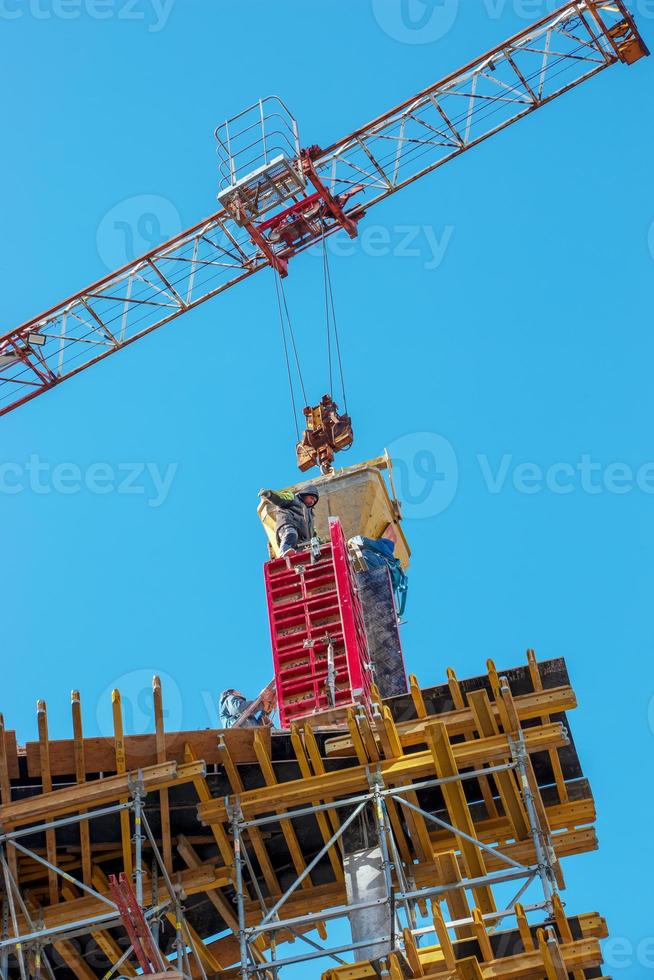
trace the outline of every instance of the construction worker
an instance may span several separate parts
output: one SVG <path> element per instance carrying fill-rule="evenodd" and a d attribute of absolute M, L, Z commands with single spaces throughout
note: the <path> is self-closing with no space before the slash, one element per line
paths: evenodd
<path fill-rule="evenodd" d="M 241 721 L 243 715 L 255 702 L 246 698 L 241 692 L 234 689 L 227 689 L 220 694 L 219 703 L 220 724 L 222 728 L 243 727 L 259 727 L 271 725 L 270 715 L 265 703 L 261 703 L 245 720 Z"/>
<path fill-rule="evenodd" d="M 295 494 L 291 491 L 276 492 L 272 490 L 261 490 L 258 495 L 268 501 L 275 507 L 276 533 L 281 556 L 295 552 L 299 544 L 308 544 L 315 534 L 314 525 L 313 510 L 319 499 L 319 490 L 314 486 L 309 486 Z"/>

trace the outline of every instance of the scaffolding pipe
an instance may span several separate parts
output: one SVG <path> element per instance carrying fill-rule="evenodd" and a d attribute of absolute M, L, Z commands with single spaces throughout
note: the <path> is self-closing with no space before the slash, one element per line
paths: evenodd
<path fill-rule="evenodd" d="M 57 829 L 68 825 L 90 820 L 131 808 L 132 802 L 122 803 L 96 810 L 70 816 L 58 818 L 48 822 L 9 832 L 0 833 L 0 843 L 13 840 L 19 837 L 30 836 L 52 829 Z"/>
<path fill-rule="evenodd" d="M 300 885 L 329 850 L 342 836 L 345 831 L 353 822 L 366 806 L 367 800 L 357 807 L 353 812 L 341 825 L 339 829 L 323 847 L 284 894 L 267 914 L 264 918 L 262 924 L 264 924 L 274 916 L 289 897 Z"/>
<path fill-rule="evenodd" d="M 116 913 L 107 912 L 75 922 L 47 928 L 34 930 L 29 933 L 0 941 L 0 949 L 7 947 L 19 947 L 25 944 L 53 936 L 60 938 L 75 931 L 82 932 L 92 931 L 89 927 L 103 924 L 106 929 L 110 923 L 115 926 L 121 922 L 120 916 Z"/>
<path fill-rule="evenodd" d="M 135 847 L 135 863 L 134 872 L 136 900 L 140 908 L 143 908 L 143 864 L 142 860 L 143 838 L 141 824 L 141 820 L 143 808 L 143 799 L 145 795 L 142 778 L 142 773 L 139 768 L 137 776 L 137 781 L 132 788 L 134 816 L 134 835 L 133 839 Z"/>
<path fill-rule="evenodd" d="M 487 776 L 506 771 L 514 770 L 517 765 L 513 762 L 508 763 L 488 768 L 468 771 L 455 776 L 432 779 L 397 787 L 385 788 L 381 790 L 382 796 L 400 796 L 404 793 L 419 791 Z M 294 819 L 326 811 L 345 808 L 372 800 L 373 794 L 370 792 L 356 795 L 343 800 L 336 800 L 321 804 L 286 810 L 283 818 Z M 242 830 L 254 827 L 260 827 L 279 822 L 279 815 L 271 815 L 262 817 L 240 821 L 240 825 Z"/>
<path fill-rule="evenodd" d="M 549 915 L 554 914 L 553 897 L 557 890 L 555 877 L 547 839 L 539 818 L 529 777 L 528 766 L 528 755 L 523 732 L 521 730 L 516 736 L 510 738 L 510 743 L 516 763 L 523 796 L 530 826 L 530 832 L 534 845 L 538 869 L 538 873 L 546 900 L 546 905 Z"/>
<path fill-rule="evenodd" d="M 242 841 L 239 821 L 238 798 L 237 803 L 233 810 L 232 819 L 232 827 L 234 846 L 238 916 L 240 957 L 241 957 L 241 976 L 244 980 L 248 980 L 250 973 L 248 962 L 249 953 L 246 932 L 243 883 L 243 872 Z"/>
<path fill-rule="evenodd" d="M 18 884 L 15 880 L 7 862 L 4 854 L 2 855 L 3 865 L 3 869 L 9 881 L 10 891 L 13 890 L 16 901 L 30 928 L 34 929 L 34 923 L 22 898 Z M 48 958 L 45 956 L 43 957 L 49 975 L 51 980 L 55 980 L 54 972 Z"/>
<path fill-rule="evenodd" d="M 525 866 L 504 854 L 498 849 L 490 846 L 486 844 L 456 827 L 428 812 L 423 810 L 409 801 L 399 797 L 401 804 L 441 827 L 450 831 L 457 837 L 459 837 L 500 859 L 505 863 L 512 867 L 522 870 L 523 872 L 528 870 Z"/>
<path fill-rule="evenodd" d="M 2 934 L 0 938 L 4 939 L 8 937 L 9 931 L 9 904 L 5 897 L 2 904 Z M 1 980 L 9 980 L 8 975 L 8 962 L 9 954 L 7 949 L 3 949 L 0 955 L 0 976 Z"/>
<path fill-rule="evenodd" d="M 390 823 L 386 799 L 382 796 L 382 803 L 389 828 L 388 838 L 393 856 L 393 860 L 400 888 L 399 898 L 404 907 L 408 926 L 412 931 L 417 928 L 415 912 L 411 902 L 405 897 L 409 889 L 409 885 L 405 873 L 401 857 L 398 851 L 397 844 Z"/>
<path fill-rule="evenodd" d="M 30 849 L 25 847 L 14 840 L 7 841 L 11 846 L 27 856 L 31 859 L 41 864 L 65 880 L 106 904 L 118 912 L 116 904 L 104 895 L 76 878 Z"/>
<path fill-rule="evenodd" d="M 490 913 L 484 913 L 480 915 L 484 922 L 496 922 L 502 920 L 510 915 L 515 915 L 515 908 L 508 907 L 499 911 Z M 462 927 L 474 925 L 475 921 L 472 916 L 464 918 L 444 922 L 445 928 L 449 930 Z M 432 925 L 411 929 L 412 934 L 417 937 L 432 934 L 436 934 L 436 928 Z M 537 903 L 523 907 L 526 913 L 541 911 L 545 908 L 545 903 Z"/>
<path fill-rule="evenodd" d="M 518 871 L 510 871 L 484 875 L 474 878 L 464 878 L 464 880 L 407 892 L 407 898 L 421 899 L 445 895 L 447 892 L 463 888 L 470 889 L 486 886 L 491 887 L 495 885 L 528 877 L 535 878 L 538 874 L 538 867 L 533 867 Z"/>
<path fill-rule="evenodd" d="M 306 961 L 318 959 L 325 956 L 325 952 L 316 952 L 299 956 L 291 957 L 276 961 L 276 967 L 280 968 L 286 966 Z M 364 940 L 358 942 L 339 946 L 332 949 L 329 953 L 338 954 L 358 950 L 371 944 L 371 940 Z M 379 944 L 389 943 L 391 938 L 389 935 L 377 937 L 372 940 L 373 945 Z M 252 972 L 259 973 L 270 969 L 270 963 L 253 966 Z"/>
<path fill-rule="evenodd" d="M 382 867 L 387 893 L 387 900 L 389 905 L 390 931 L 391 936 L 389 953 L 395 948 L 396 931 L 396 920 L 395 897 L 392 874 L 393 865 L 390 857 L 387 836 L 387 827 L 380 783 L 375 779 L 373 790 L 374 798 L 373 809 L 378 832 L 382 858 Z"/>
<path fill-rule="evenodd" d="M 4 853 L 0 852 L 0 858 L 2 865 L 6 893 L 9 904 L 11 919 L 15 937 L 19 935 L 18 923 L 12 891 L 12 886 L 11 875 Z M 27 980 L 22 947 L 20 940 L 13 942 L 4 939 L 1 946 L 15 945 L 18 958 L 21 980 Z"/>
<path fill-rule="evenodd" d="M 282 920 L 278 919 L 263 925 L 249 927 L 248 932 L 251 936 L 267 932 L 288 929 L 292 931 L 292 927 L 304 925 L 309 921 L 326 921 L 347 916 L 350 912 L 370 909 L 385 904 L 386 899 L 375 899 L 368 901 L 340 906 L 327 910 L 323 910 L 318 913 L 311 913 Z"/>
<path fill-rule="evenodd" d="M 241 853 L 244 860 L 244 864 L 248 871 L 263 915 L 267 915 L 268 909 L 256 875 L 248 853 L 247 847 L 243 844 L 241 848 Z M 253 965 L 256 961 L 252 953 L 250 936 L 251 932 L 247 931 L 246 936 L 247 948 L 250 959 Z M 276 938 L 273 934 L 270 943 L 271 957 L 274 962 L 276 955 Z M 278 976 L 278 971 L 271 965 L 271 976 L 272 980 L 277 980 Z M 263 931 L 267 931 L 265 927 Z"/>

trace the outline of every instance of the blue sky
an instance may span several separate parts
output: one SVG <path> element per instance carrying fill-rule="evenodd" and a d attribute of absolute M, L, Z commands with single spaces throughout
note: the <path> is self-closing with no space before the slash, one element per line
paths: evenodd
<path fill-rule="evenodd" d="M 652 86 L 652 61 L 612 69 L 370 212 L 352 254 L 333 254 L 332 265 L 356 443 L 348 463 L 394 448 L 400 458 L 413 558 L 405 647 L 407 661 L 424 685 L 443 682 L 448 665 L 462 677 L 483 672 L 488 656 L 502 668 L 522 663 L 530 645 L 543 659 L 565 655 L 580 702 L 571 725 L 599 807 L 600 853 L 567 862 L 570 909 L 602 911 L 619 941 L 607 950 L 613 975 L 648 976 L 654 967 L 646 887 L 652 848 L 645 839 L 654 802 L 649 772 L 654 730 L 654 639 L 651 618 L 653 468 L 650 305 L 654 262 L 653 133 L 645 100 Z M 161 672 L 172 727 L 215 725 L 215 697 L 231 684 L 256 693 L 271 677 L 262 573 L 266 545 L 255 514 L 257 488 L 294 479 L 293 437 L 271 276 L 267 271 L 3 420 L 1 461 L 23 475 L 20 493 L 1 488 L 5 590 L 3 712 L 22 740 L 36 738 L 35 699 L 47 698 L 52 736 L 68 736 L 70 688 L 81 689 L 88 734 L 108 732 L 108 696 L 113 685 L 124 691 L 128 728 L 145 731 L 150 720 L 144 693 L 154 670 Z M 6 330 L 214 210 L 217 175 L 212 129 L 261 95 L 279 93 L 298 117 L 303 144 L 329 143 L 535 20 L 551 3 L 446 1 L 421 44 L 402 26 L 393 0 L 313 1 L 203 0 L 101 4 L 92 0 L 0 0 L 4 76 L 0 267 Z M 287 291 L 312 391 L 319 397 L 325 387 L 321 260 L 308 254 L 293 261 Z M 114 477 L 108 492 L 75 491 L 73 475 L 105 463 Z M 633 0 L 632 7 L 651 46 L 654 37 L 654 3 Z M 447 478 L 427 488 L 419 467 L 434 453 Z M 61 493 L 61 463 L 73 466 Z"/>

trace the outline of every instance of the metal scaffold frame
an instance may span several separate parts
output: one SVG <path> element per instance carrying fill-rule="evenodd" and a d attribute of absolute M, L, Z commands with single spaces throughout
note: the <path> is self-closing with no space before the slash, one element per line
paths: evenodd
<path fill-rule="evenodd" d="M 417 949 L 421 936 L 434 933 L 442 943 L 445 933 L 455 929 L 490 924 L 495 928 L 508 917 L 523 918 L 526 913 L 544 912 L 550 922 L 555 916 L 555 901 L 559 901 L 555 854 L 548 834 L 540 821 L 530 782 L 527 750 L 523 733 L 511 740 L 512 760 L 504 764 L 474 769 L 451 777 L 432 779 L 397 787 L 386 786 L 379 770 L 370 769 L 370 791 L 340 800 L 284 811 L 284 819 L 290 820 L 341 810 L 352 810 L 313 859 L 270 908 L 257 888 L 262 917 L 257 926 L 245 926 L 245 871 L 256 885 L 256 876 L 244 842 L 244 833 L 253 828 L 265 828 L 280 821 L 277 814 L 244 820 L 238 796 L 229 810 L 234 845 L 241 958 L 240 977 L 244 980 L 269 972 L 276 977 L 280 968 L 330 957 L 343 965 L 342 954 L 377 944 L 387 944 L 391 953 Z M 537 862 L 529 865 L 517 861 L 497 847 L 492 847 L 406 799 L 407 794 L 510 772 L 518 776 Z M 383 856 L 383 868 L 386 892 L 385 898 L 284 918 L 279 915 L 288 900 L 332 848 L 338 848 L 346 831 L 367 809 L 373 814 Z M 497 859 L 507 866 L 507 870 L 458 880 L 452 883 L 420 888 L 410 887 L 410 869 L 404 866 L 393 833 L 388 805 L 391 799 L 422 818 Z M 275 934 L 316 928 L 325 921 L 348 918 L 353 912 L 371 908 L 383 902 L 396 911 L 390 916 L 388 934 L 333 947 L 311 943 L 315 948 L 298 955 L 276 959 Z M 477 909 L 469 917 L 453 920 L 443 919 L 438 903 L 452 890 L 488 888 L 520 880 L 520 888 L 510 902 L 500 911 L 483 913 Z M 434 925 L 430 927 L 417 927 L 419 902 L 432 901 Z M 272 958 L 262 961 L 254 956 L 252 942 L 263 934 L 267 935 Z M 523 907 L 520 900 L 530 885 L 538 879 L 542 888 L 542 900 Z M 404 911 L 406 923 L 400 921 L 400 910 Z"/>
<path fill-rule="evenodd" d="M 3 886 L 3 914 L 0 941 L 0 979 L 10 980 L 9 957 L 11 950 L 15 952 L 21 980 L 40 976 L 41 968 L 54 980 L 56 975 L 44 948 L 50 945 L 57 946 L 70 940 L 123 924 L 131 942 L 104 976 L 104 980 L 110 980 L 133 955 L 145 972 L 164 971 L 171 965 L 158 948 L 157 937 L 162 916 L 173 914 L 175 924 L 175 958 L 190 977 L 189 951 L 195 960 L 203 980 L 207 980 L 207 975 L 185 919 L 180 887 L 173 884 L 144 811 L 146 792 L 141 774 L 138 770 L 135 779 L 130 781 L 131 800 L 80 814 L 65 816 L 25 828 L 0 833 L 0 864 Z M 54 832 L 65 827 L 124 813 L 132 817 L 133 825 L 134 865 L 133 870 L 134 892 L 126 876 L 121 874 L 123 888 L 112 882 L 112 899 L 21 843 L 19 838 Z M 49 873 L 107 906 L 109 911 L 58 926 L 46 927 L 38 924 L 38 910 L 30 910 L 19 888 L 14 869 L 16 852 L 47 868 Z M 153 853 L 153 868 L 161 873 L 168 896 L 160 901 L 153 886 L 152 894 L 157 900 L 148 905 L 144 899 L 144 881 L 143 845 L 146 839 Z M 19 912 L 29 926 L 28 933 L 19 930 Z M 125 905 L 119 896 L 121 892 L 128 897 Z M 26 955 L 31 953 L 33 962 L 30 967 Z M 9 922 L 14 934 L 9 936 Z"/>

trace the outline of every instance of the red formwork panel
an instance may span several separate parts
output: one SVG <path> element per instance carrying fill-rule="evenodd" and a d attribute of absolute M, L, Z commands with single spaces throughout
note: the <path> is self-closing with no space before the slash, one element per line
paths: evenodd
<path fill-rule="evenodd" d="M 371 667 L 362 609 L 341 523 L 336 517 L 330 520 L 330 541 L 320 545 L 320 557 L 312 556 L 310 551 L 299 552 L 289 557 L 270 560 L 264 567 L 280 725 L 286 728 L 294 721 L 334 707 L 340 707 L 357 702 L 369 707 L 371 702 Z M 335 673 L 332 698 L 328 682 L 329 644 L 332 648 Z"/>

